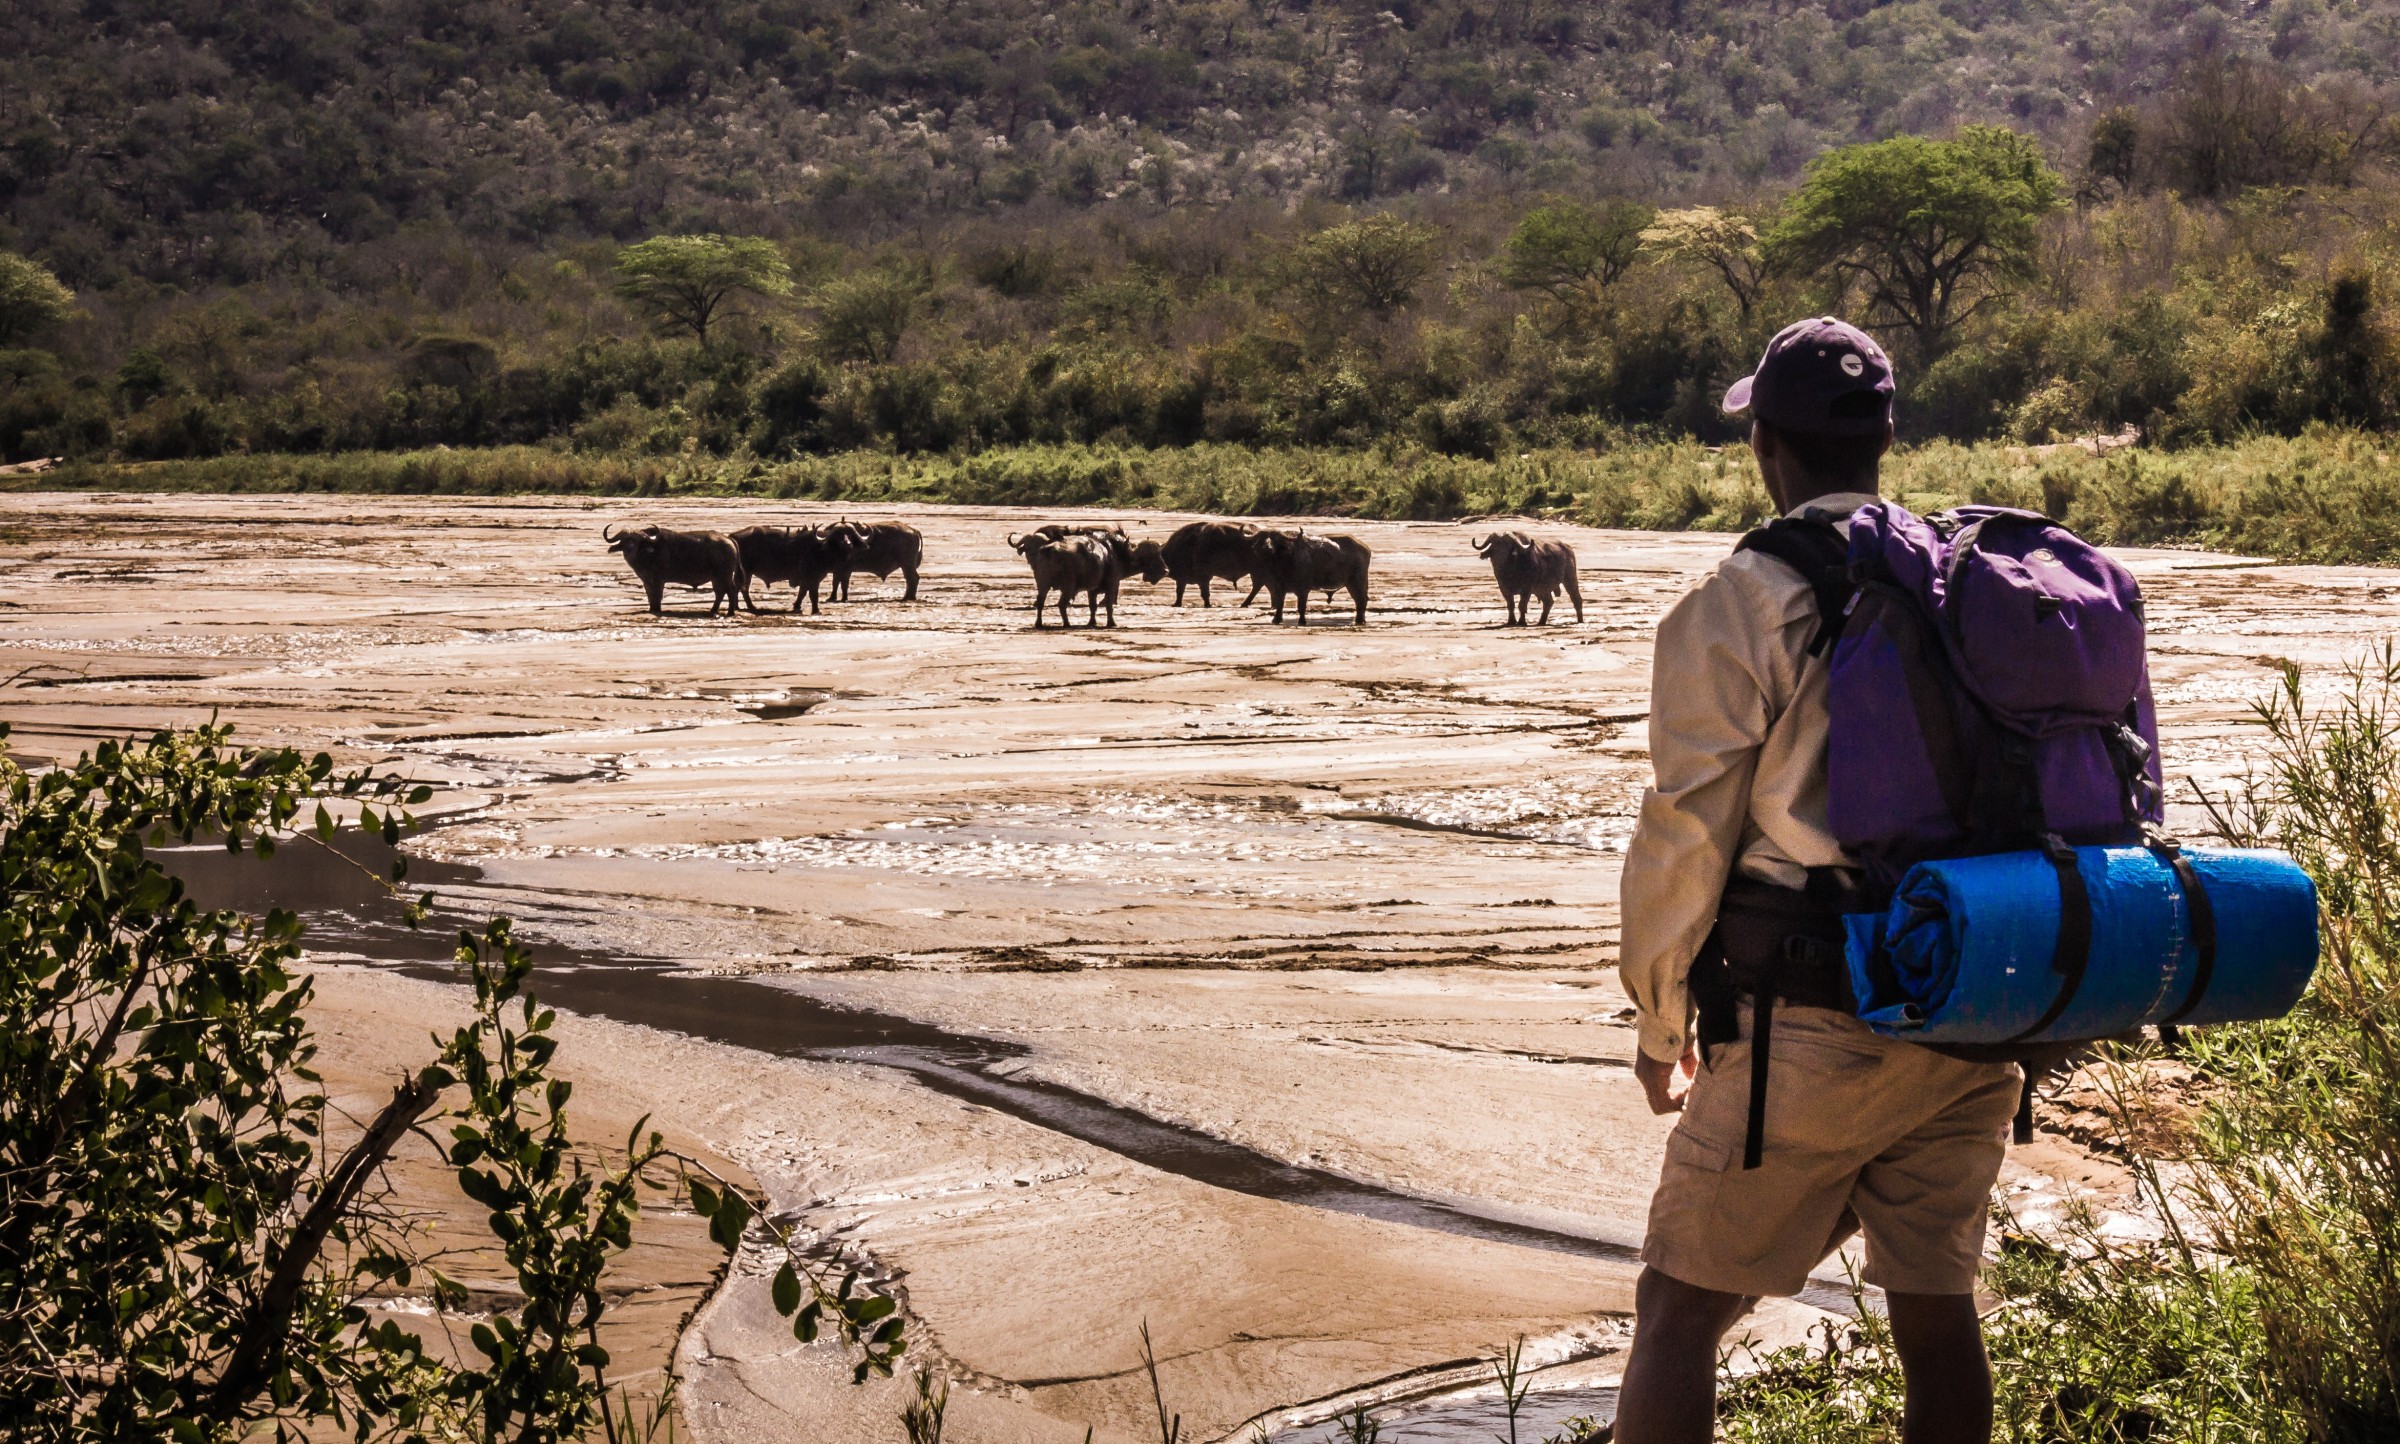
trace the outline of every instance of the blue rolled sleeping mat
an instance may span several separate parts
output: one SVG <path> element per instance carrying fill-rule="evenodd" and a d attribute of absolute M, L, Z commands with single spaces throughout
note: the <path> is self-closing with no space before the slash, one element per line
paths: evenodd
<path fill-rule="evenodd" d="M 2060 868 L 2043 852 L 2029 851 L 1920 863 L 1905 873 L 1888 912 L 1848 915 L 1847 957 L 1861 1017 L 1880 1034 L 1928 1043 L 2040 1042 L 2102 1038 L 2157 1022 L 2199 1024 L 2278 1017 L 2293 1008 L 2313 975 L 2318 953 L 2316 893 L 2310 878 L 2283 852 L 2186 847 L 2181 854 L 2203 887 L 2200 935 L 2214 934 L 2213 957 L 2206 960 L 2195 936 L 2195 912 L 2170 861 L 2143 847 L 2075 848 L 2075 868 L 2090 899 L 2091 929 L 2086 971 L 2064 1008 L 2038 1031 L 2068 982 L 2055 967 L 2063 912 Z"/>

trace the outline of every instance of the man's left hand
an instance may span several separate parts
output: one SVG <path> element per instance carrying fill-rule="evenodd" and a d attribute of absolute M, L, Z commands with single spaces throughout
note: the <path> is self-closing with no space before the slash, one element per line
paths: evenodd
<path fill-rule="evenodd" d="M 1682 1057 L 1673 1063 L 1661 1061 L 1637 1050 L 1633 1071 L 1654 1114 L 1663 1115 L 1679 1112 L 1684 1108 L 1690 1085 L 1696 1076 L 1699 1063 L 1696 1045 L 1687 1045 Z"/>

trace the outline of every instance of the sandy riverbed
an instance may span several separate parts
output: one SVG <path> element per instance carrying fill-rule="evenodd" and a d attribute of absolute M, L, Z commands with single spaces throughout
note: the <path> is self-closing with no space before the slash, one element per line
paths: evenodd
<path fill-rule="evenodd" d="M 1641 785 L 1649 635 L 1662 608 L 1725 550 L 1727 539 L 1540 528 L 1576 544 L 1585 570 L 1586 621 L 1511 631 L 1461 525 L 1343 524 L 1377 551 L 1370 623 L 1273 627 L 1260 611 L 1185 606 L 1131 583 L 1115 631 L 1032 632 L 1021 565 L 1000 542 L 1025 514 L 925 508 L 927 575 L 918 604 L 869 578 L 822 616 L 710 620 L 688 599 L 654 621 L 597 528 L 627 517 L 721 526 L 826 512 L 796 505 L 15 495 L 0 497 L 0 701 L 21 754 L 69 754 L 99 737 L 222 714 L 245 735 L 405 768 L 441 788 L 424 853 L 481 869 L 451 900 L 592 952 L 676 960 L 1019 1045 L 1006 1067 L 1258 1150 L 1420 1196 L 1601 1238 L 1635 1242 L 1665 1125 L 1644 1112 L 1625 1072 L 1633 1038 L 1612 972 L 1617 864 Z M 1227 1192 L 852 1063 L 799 1060 L 580 1020 L 561 1065 L 600 1080 L 611 1110 L 648 1108 L 765 1182 L 780 1204 L 899 1270 L 928 1350 L 963 1380 L 952 1439 L 1137 1437 L 1148 1388 L 1132 1376 L 1135 1324 L 1151 1320 L 1186 1427 L 1213 1438 L 1270 1409 L 1494 1348 L 1519 1332 L 1602 1348 L 1618 1338 L 1630 1274 L 1622 1263 L 1512 1247 Z M 2335 662 L 2389 631 L 2400 578 L 2368 569 L 2255 567 L 2187 553 L 2129 553 L 2147 588 L 2170 773 L 2215 781 L 2243 765 L 2242 718 L 2279 657 Z M 851 1391 L 833 1359 L 768 1326 L 757 1280 L 736 1280 L 685 1341 L 687 1415 L 700 1438 L 772 1437 L 777 1417 L 840 1418 L 851 1437 L 897 1437 L 891 1388 Z M 321 977 L 330 1005 L 416 1038 L 444 1004 L 438 987 L 345 967 Z M 2077 1166 L 2051 1148 L 2021 1183 L 2036 1194 Z"/>

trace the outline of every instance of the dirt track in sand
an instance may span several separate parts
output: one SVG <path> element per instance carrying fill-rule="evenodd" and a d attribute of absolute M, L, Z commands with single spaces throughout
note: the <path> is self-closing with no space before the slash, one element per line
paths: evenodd
<path fill-rule="evenodd" d="M 1623 1070 L 1633 1043 L 1612 974 L 1616 865 L 1641 788 L 1649 638 L 1659 611 L 1723 552 L 1727 539 L 1538 528 L 1574 542 L 1584 564 L 1585 623 L 1509 631 L 1465 526 L 1341 524 L 1377 551 L 1371 619 L 1275 627 L 1257 610 L 1165 606 L 1171 590 L 1128 585 L 1116 631 L 1032 632 L 1023 567 L 1000 540 L 1038 517 L 954 508 L 908 512 L 928 537 L 921 602 L 868 578 L 822 616 L 706 620 L 688 599 L 653 621 L 597 528 L 627 517 L 721 526 L 830 513 L 787 505 L 8 495 L 0 505 L 0 701 L 21 754 L 71 753 L 98 737 L 223 714 L 245 735 L 403 767 L 443 788 L 426 851 L 483 869 L 461 906 L 512 911 L 542 936 L 616 954 L 679 959 L 1026 1045 L 1010 1066 L 1292 1160 L 1601 1237 L 1635 1239 L 1664 1126 L 1639 1109 Z M 1609 1338 L 1625 1270 L 1225 1194 L 854 1066 L 766 1059 L 590 1022 L 584 1065 L 674 1114 L 801 1211 L 901 1267 L 930 1345 L 984 1389 L 961 1407 L 959 1439 L 1133 1432 L 1132 1324 L 1149 1314 L 1195 1430 L 1216 1435 L 1262 1409 L 1496 1345 L 1517 1331 Z M 2243 765 L 2240 721 L 2279 657 L 2331 663 L 2389 632 L 2400 578 L 2367 569 L 2265 568 L 2163 551 L 2128 555 L 2147 587 L 2170 772 L 2215 779 Z M 887 1397 L 831 1388 L 831 1363 L 794 1355 L 758 1322 L 756 1289 L 733 1288 L 695 1332 L 691 1414 L 701 1434 L 732 1438 L 786 1408 L 837 1409 L 863 1434 L 892 1433 Z M 421 1033 L 410 990 L 337 970 L 326 988 Z"/>

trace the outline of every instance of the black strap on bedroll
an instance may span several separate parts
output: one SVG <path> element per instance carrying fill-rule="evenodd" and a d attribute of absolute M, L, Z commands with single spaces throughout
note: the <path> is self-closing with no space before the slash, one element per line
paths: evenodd
<path fill-rule="evenodd" d="M 1820 623 L 1808 649 L 1811 655 L 1827 655 L 1843 629 L 1856 589 L 1849 570 L 1847 538 L 1832 521 L 1810 511 L 1799 516 L 1778 519 L 1745 535 L 1735 550 L 1755 550 L 1788 564 L 1807 581 L 1816 599 Z"/>
<path fill-rule="evenodd" d="M 2073 851 L 2054 835 L 2045 835 L 2043 849 L 2059 872 L 2061 891 L 2061 930 L 2052 967 L 2062 975 L 2059 991 L 2043 1018 L 2011 1042 L 2022 1041 L 2047 1029 L 2070 1005 L 2087 969 L 2093 927 L 2089 891 L 2072 863 Z M 2160 1024 L 2161 1037 L 2171 1040 L 2175 1023 L 2190 1013 L 2205 998 L 2216 965 L 2217 937 L 2212 903 L 2197 870 L 2176 841 L 2154 828 L 2145 831 L 2142 843 L 2173 871 L 2185 899 L 2197 959 L 2191 988 L 2182 1004 Z M 2034 1091 L 2039 1080 L 2058 1061 L 2023 1057 L 2024 1081 L 2011 1136 L 2019 1144 L 2032 1142 Z M 2060 1045 L 2061 1059 L 2067 1046 Z"/>
<path fill-rule="evenodd" d="M 2035 1023 L 2007 1041 L 2014 1044 L 2027 1041 L 2051 1027 L 2071 1005 L 2088 970 L 2094 918 L 2089 892 L 2078 865 L 2075 850 L 2054 832 L 2042 837 L 2042 849 L 2057 875 L 2061 901 L 2060 924 L 2051 966 L 2061 981 L 2050 1005 Z"/>
<path fill-rule="evenodd" d="M 2011 1044 L 2022 1043 L 2047 1030 L 2071 1006 L 2088 970 L 2093 930 L 2093 913 L 2088 887 L 2081 875 L 2074 849 L 2055 833 L 2042 834 L 2042 849 L 2057 875 L 2061 901 L 2059 930 L 2051 966 L 2060 978 L 2058 989 L 2047 1009 L 2035 1023 L 2007 1041 Z M 2020 1145 L 2032 1142 L 2034 1093 L 2042 1071 L 2029 1060 L 2021 1064 L 2023 1076 L 2018 1108 L 2012 1122 L 2012 1140 Z"/>
<path fill-rule="evenodd" d="M 1752 1013 L 1748 1114 L 1742 1167 L 1758 1168 L 1763 1154 L 1763 1128 L 1776 1001 L 1856 1012 L 1843 952 L 1842 887 L 1835 872 L 1812 873 L 1809 889 L 1787 889 L 1736 876 L 1725 888 L 1715 925 L 1694 964 L 1690 985 L 1699 1010 L 1699 1041 L 1703 1049 L 1739 1039 L 1739 1007 L 1746 996 Z"/>
<path fill-rule="evenodd" d="M 2160 1023 L 2162 1034 L 2191 1013 L 2205 997 L 2215 970 L 2218 940 L 2212 902 L 2194 865 L 2175 840 L 2153 830 L 2146 839 L 2146 845 L 2173 870 L 2185 898 L 2191 934 L 2197 956 L 2192 984 L 2183 1003 Z"/>

